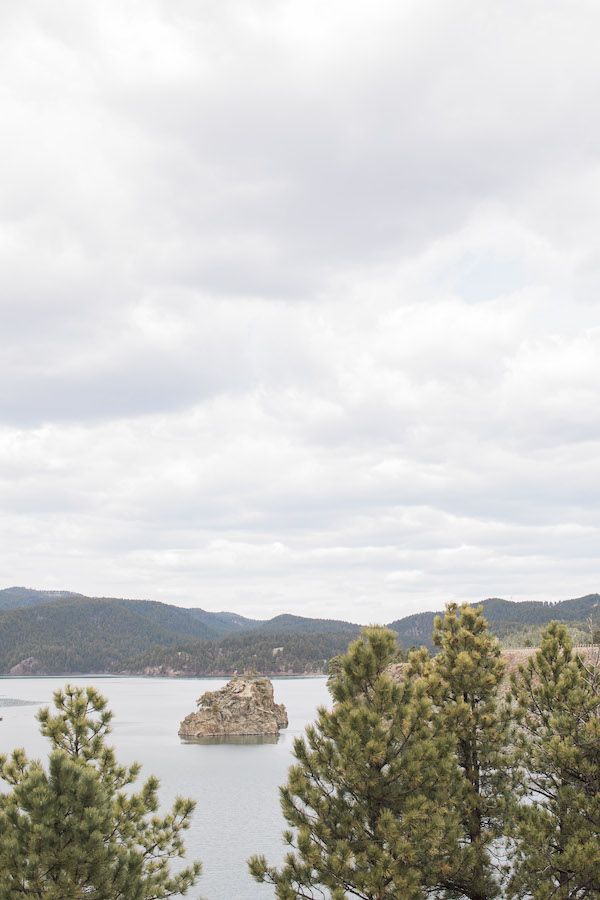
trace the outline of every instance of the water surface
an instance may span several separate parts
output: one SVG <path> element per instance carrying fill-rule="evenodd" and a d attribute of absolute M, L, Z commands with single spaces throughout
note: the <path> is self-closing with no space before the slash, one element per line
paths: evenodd
<path fill-rule="evenodd" d="M 218 900 L 272 900 L 271 887 L 254 883 L 247 874 L 246 859 L 254 853 L 264 853 L 271 862 L 278 863 L 285 852 L 280 837 L 285 824 L 279 808 L 278 786 L 285 782 L 294 738 L 315 716 L 317 706 L 328 702 L 325 678 L 273 679 L 276 702 L 286 703 L 290 724 L 276 743 L 229 744 L 202 744 L 183 742 L 177 735 L 179 722 L 195 708 L 195 701 L 205 690 L 215 690 L 226 682 L 222 679 L 157 679 L 81 676 L 68 679 L 74 684 L 94 684 L 107 698 L 114 713 L 112 742 L 117 749 L 118 759 L 126 764 L 136 760 L 143 764 L 142 775 L 156 774 L 161 780 L 160 798 L 167 805 L 178 793 L 198 800 L 193 822 L 185 840 L 189 859 L 200 858 L 205 868 L 198 887 L 190 896 Z M 0 678 L 0 753 L 22 745 L 31 757 L 46 758 L 49 744 L 40 734 L 35 717 L 37 706 L 30 703 L 50 704 L 53 691 L 67 680 L 57 677 Z M 5 701 L 29 701 L 25 706 Z"/>

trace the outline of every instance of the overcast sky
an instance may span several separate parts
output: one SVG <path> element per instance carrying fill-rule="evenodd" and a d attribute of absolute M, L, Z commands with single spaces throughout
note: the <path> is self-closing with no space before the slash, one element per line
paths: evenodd
<path fill-rule="evenodd" d="M 11 0 L 0 5 L 0 500 L 0 587 L 14 584 L 154 599 L 266 617 L 282 611 L 384 622 L 455 598 L 561 599 L 600 590 L 600 61 L 600 5 L 594 0 L 438 0 L 60 0 Z"/>

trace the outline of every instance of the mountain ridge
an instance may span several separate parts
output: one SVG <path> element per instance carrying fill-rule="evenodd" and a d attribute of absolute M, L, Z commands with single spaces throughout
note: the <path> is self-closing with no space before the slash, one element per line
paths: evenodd
<path fill-rule="evenodd" d="M 297 674 L 326 671 L 327 660 L 342 651 L 359 634 L 361 625 L 343 620 L 312 618 L 286 613 L 261 621 L 225 611 L 212 612 L 199 608 L 187 608 L 150 600 L 88 596 L 71 591 L 44 591 L 19 587 L 0 589 L 0 673 L 45 672 L 56 674 L 84 672 L 120 672 L 148 674 L 227 674 L 250 667 L 273 673 Z M 591 594 L 563 601 L 508 601 L 501 598 L 489 598 L 480 603 L 493 630 L 501 639 L 534 640 L 540 627 L 556 618 L 582 630 L 590 616 L 600 625 L 600 594 Z M 421 645 L 432 647 L 431 633 L 436 612 L 428 611 L 400 617 L 387 625 L 395 631 L 402 648 Z"/>

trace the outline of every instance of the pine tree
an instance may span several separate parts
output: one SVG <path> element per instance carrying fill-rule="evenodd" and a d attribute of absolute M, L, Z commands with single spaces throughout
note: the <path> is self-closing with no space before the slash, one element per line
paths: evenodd
<path fill-rule="evenodd" d="M 514 835 L 516 840 L 514 875 L 510 887 L 510 896 L 547 900 L 551 898 L 600 898 L 600 666 L 587 662 L 572 651 L 572 641 L 564 624 L 552 623 L 543 632 L 541 647 L 512 678 L 512 692 L 520 725 L 516 745 L 517 760 L 522 768 L 524 801 L 516 811 Z"/>
<path fill-rule="evenodd" d="M 199 862 L 173 874 L 170 869 L 170 860 L 184 855 L 182 833 L 188 828 L 194 802 L 178 797 L 170 813 L 158 815 L 158 779 L 150 777 L 137 793 L 127 790 L 139 776 L 140 765 L 119 766 L 113 749 L 105 743 L 112 717 L 105 699 L 93 688 L 67 687 L 54 693 L 55 715 L 46 708 L 38 713 L 42 733 L 50 739 L 51 749 L 47 769 L 40 762 L 28 760 L 23 750 L 15 750 L 10 758 L 0 757 L 0 775 L 12 788 L 7 794 L 0 794 L 0 900 L 15 900 L 22 897 L 55 900 L 153 900 L 185 894 L 195 883 L 201 871 Z"/>
<path fill-rule="evenodd" d="M 284 836 L 291 849 L 281 869 L 270 867 L 263 856 L 250 859 L 250 871 L 258 881 L 274 884 L 279 900 L 330 896 L 333 900 L 354 896 L 363 900 L 415 900 L 426 896 L 431 866 L 439 870 L 445 862 L 445 847 L 454 845 L 452 813 L 446 808 L 452 764 L 452 739 L 432 721 L 432 702 L 428 694 L 427 653 L 413 655 L 406 676 L 400 683 L 391 679 L 386 670 L 397 654 L 395 633 L 370 627 L 350 647 L 346 655 L 336 660 L 329 687 L 334 701 L 333 710 L 319 709 L 316 725 L 306 728 L 306 737 L 295 740 L 294 753 L 297 762 L 290 770 L 288 782 L 281 792 L 283 813 L 291 828 Z"/>
<path fill-rule="evenodd" d="M 433 639 L 440 652 L 435 658 L 436 693 L 440 717 L 456 738 L 456 773 L 449 802 L 458 810 L 461 822 L 460 837 L 450 854 L 453 860 L 452 872 L 440 871 L 438 879 L 439 894 L 448 897 L 466 897 L 472 900 L 489 900 L 499 895 L 501 868 L 494 861 L 495 844 L 502 832 L 504 812 L 510 789 L 506 761 L 508 724 L 500 698 L 504 667 L 498 642 L 490 633 L 481 609 L 464 604 L 460 607 L 453 603 L 448 605 L 445 615 L 435 617 Z"/>

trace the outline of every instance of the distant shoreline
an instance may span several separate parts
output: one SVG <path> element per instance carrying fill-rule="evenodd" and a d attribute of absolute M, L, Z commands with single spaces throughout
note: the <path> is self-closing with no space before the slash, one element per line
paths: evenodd
<path fill-rule="evenodd" d="M 26 675 L 14 675 L 4 674 L 0 675 L 0 681 L 10 681 L 26 679 L 34 680 L 39 679 L 92 678 L 111 678 L 157 680 L 220 680 L 233 678 L 241 673 L 198 675 L 187 674 L 169 675 L 164 674 L 156 675 L 126 673 L 96 673 L 92 672 L 78 673 L 71 672 L 60 674 L 47 674 L 41 673 Z M 288 674 L 270 674 L 258 673 L 263 677 L 267 677 L 272 680 L 326 679 L 328 675 L 315 673 L 311 674 L 306 673 Z"/>

